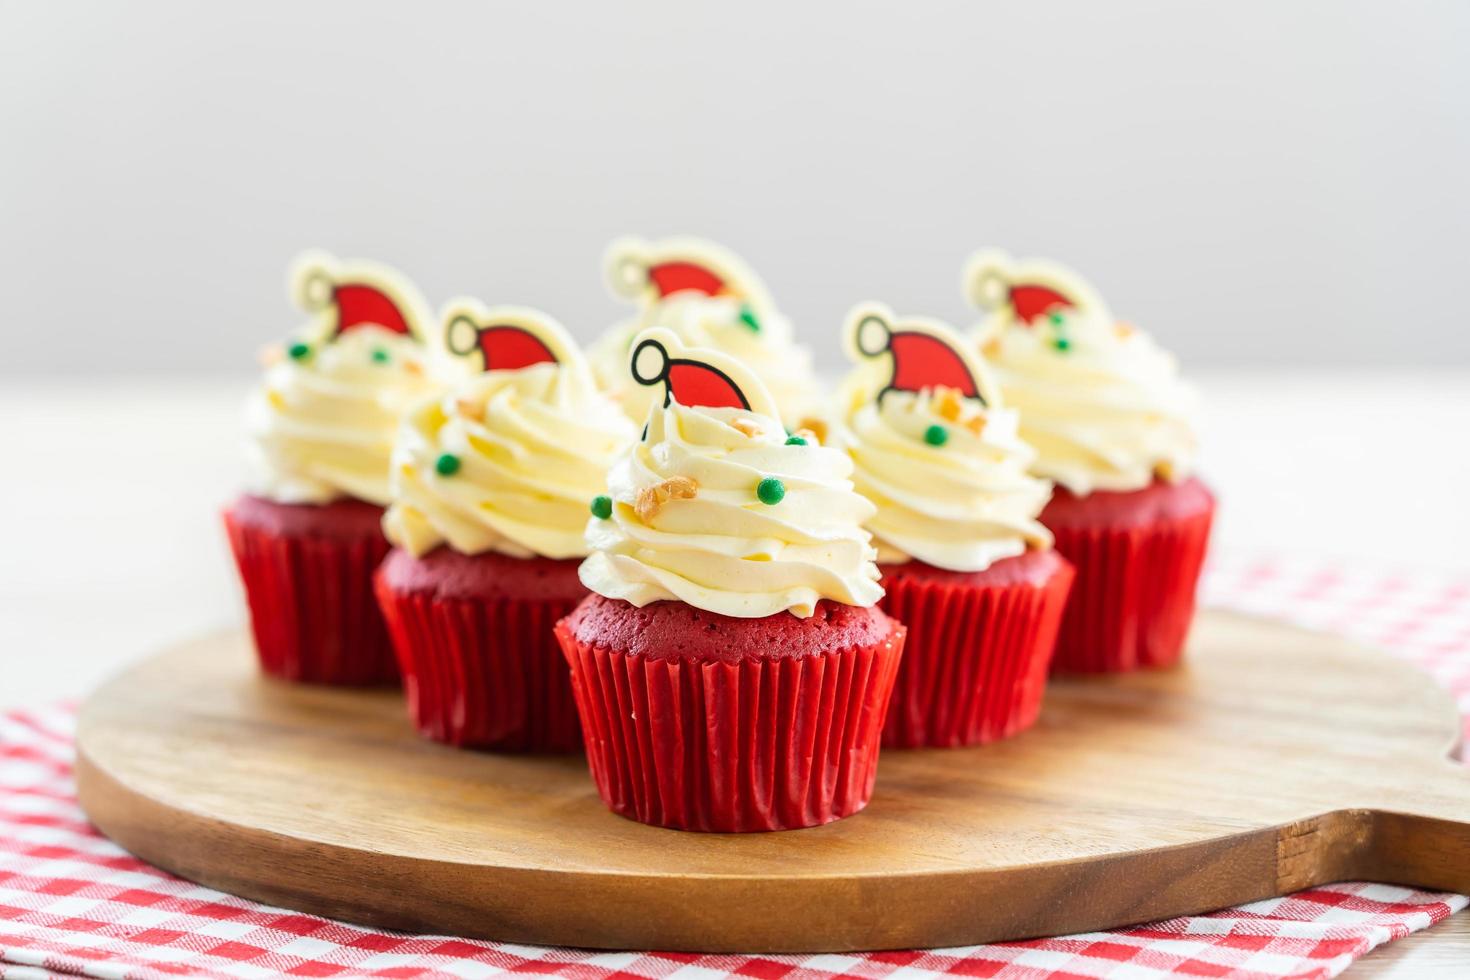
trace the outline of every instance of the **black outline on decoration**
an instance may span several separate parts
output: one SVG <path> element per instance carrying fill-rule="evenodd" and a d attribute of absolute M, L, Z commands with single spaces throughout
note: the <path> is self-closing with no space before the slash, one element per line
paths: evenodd
<path fill-rule="evenodd" d="M 897 387 L 894 383 L 898 370 L 898 360 L 892 351 L 894 337 L 914 335 L 925 337 L 950 349 L 956 361 L 965 373 L 975 394 L 962 396 L 975 399 L 982 407 L 989 407 L 978 379 L 971 370 L 965 359 L 945 338 L 923 330 L 907 329 L 895 329 L 891 323 L 878 314 L 867 314 L 854 326 L 853 343 L 857 350 L 866 357 L 874 359 L 888 352 L 890 367 L 888 380 L 873 400 L 878 403 L 890 392 L 912 390 Z M 870 350 L 863 346 L 863 327 L 871 322 L 878 325 L 884 330 L 884 344 L 876 350 Z"/>
<path fill-rule="evenodd" d="M 720 369 L 704 361 L 682 358 L 672 358 L 664 345 L 654 338 L 648 338 L 638 344 L 632 353 L 629 364 L 630 375 L 641 385 L 650 386 L 663 382 L 665 389 L 663 406 L 667 407 L 673 401 L 672 387 L 669 381 L 669 374 L 674 366 L 683 365 L 696 366 L 711 372 L 725 380 L 740 399 L 742 411 L 752 411 L 747 395 L 737 381 Z M 658 373 L 646 379 L 639 374 L 637 365 L 641 352 L 650 345 L 661 354 L 663 363 Z M 686 406 L 691 408 L 700 406 Z"/>

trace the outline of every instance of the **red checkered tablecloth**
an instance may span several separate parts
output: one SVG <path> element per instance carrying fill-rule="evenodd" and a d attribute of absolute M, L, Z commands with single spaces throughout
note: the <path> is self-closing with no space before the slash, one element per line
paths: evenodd
<path fill-rule="evenodd" d="M 1367 883 L 1342 883 L 1233 909 L 1104 933 L 942 950 L 785 956 L 599 952 L 379 932 L 256 904 L 183 881 L 135 860 L 92 830 L 77 804 L 71 775 L 73 710 L 59 707 L 0 714 L 0 978 L 7 980 L 64 975 L 99 977 L 322 977 L 477 978 L 509 973 L 555 974 L 583 980 L 738 976 L 806 980 L 836 976 L 918 978 L 947 974 L 1008 978 L 1149 978 L 1169 976 L 1252 978 L 1325 978 L 1339 974 L 1357 957 L 1385 942 L 1438 922 L 1466 905 L 1466 897 Z M 1204 584 L 1206 602 L 1341 633 L 1374 644 L 1428 670 L 1450 689 L 1470 715 L 1470 576 L 1391 572 L 1293 558 L 1226 556 L 1214 560 Z"/>

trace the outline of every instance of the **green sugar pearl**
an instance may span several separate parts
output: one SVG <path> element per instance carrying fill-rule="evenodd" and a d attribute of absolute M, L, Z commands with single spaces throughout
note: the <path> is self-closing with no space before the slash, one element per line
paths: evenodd
<path fill-rule="evenodd" d="M 302 360 L 308 357 L 311 353 L 311 346 L 303 342 L 295 342 L 288 347 L 287 352 L 289 356 L 294 360 Z"/>
<path fill-rule="evenodd" d="M 379 364 L 383 364 L 389 362 L 389 354 L 384 348 L 376 348 L 371 353 L 371 357 L 372 361 Z"/>
<path fill-rule="evenodd" d="M 938 424 L 934 424 L 927 427 L 924 433 L 924 441 L 930 445 L 938 447 L 944 445 L 947 441 L 949 437 L 949 431 L 944 427 Z"/>
<path fill-rule="evenodd" d="M 799 436 L 792 435 L 787 438 L 785 444 L 789 446 L 803 446 L 807 445 L 807 440 Z"/>
<path fill-rule="evenodd" d="M 612 501 L 607 495 L 598 495 L 591 499 L 590 512 L 597 518 L 601 520 L 606 520 L 612 515 Z"/>
<path fill-rule="evenodd" d="M 761 328 L 760 324 L 753 311 L 749 306 L 742 306 L 740 309 L 739 318 L 741 322 L 753 332 L 760 332 Z"/>
<path fill-rule="evenodd" d="M 461 467 L 461 461 L 458 456 L 448 453 L 443 453 L 436 458 L 435 465 L 435 469 L 440 475 L 447 476 L 451 476 L 457 473 Z"/>
<path fill-rule="evenodd" d="M 1053 312 L 1049 314 L 1050 322 L 1056 325 L 1060 325 L 1064 322 L 1065 318 L 1060 312 Z"/>
<path fill-rule="evenodd" d="M 1065 352 L 1070 348 L 1071 344 L 1070 340 L 1065 337 L 1057 337 L 1053 342 L 1053 346 L 1059 351 Z"/>
<path fill-rule="evenodd" d="M 768 477 L 761 480 L 756 489 L 757 498 L 763 503 L 769 505 L 775 505 L 781 502 L 784 498 L 786 491 L 782 481 L 773 477 Z"/>

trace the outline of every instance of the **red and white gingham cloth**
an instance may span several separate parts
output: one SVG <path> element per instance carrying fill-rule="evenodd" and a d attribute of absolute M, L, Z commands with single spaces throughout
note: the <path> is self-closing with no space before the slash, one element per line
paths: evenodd
<path fill-rule="evenodd" d="M 1138 928 L 1061 938 L 927 951 L 779 956 L 601 952 L 384 933 L 256 904 L 183 881 L 135 860 L 92 830 L 77 805 L 71 775 L 73 710 L 63 707 L 0 714 L 0 979 L 17 980 L 62 974 L 107 978 L 176 976 L 246 978 L 285 976 L 317 977 L 478 978 L 506 973 L 557 974 L 581 980 L 743 977 L 813 980 L 834 976 L 919 978 L 943 975 L 1013 978 L 1150 978 L 1168 976 L 1255 978 L 1327 978 L 1382 943 L 1436 923 L 1466 905 L 1466 897 L 1367 883 L 1338 884 L 1203 916 L 1183 917 Z M 1373 644 L 1426 668 L 1453 691 L 1470 715 L 1470 577 L 1345 569 L 1336 563 L 1226 556 L 1213 562 L 1204 584 L 1206 602 L 1342 633 Z"/>

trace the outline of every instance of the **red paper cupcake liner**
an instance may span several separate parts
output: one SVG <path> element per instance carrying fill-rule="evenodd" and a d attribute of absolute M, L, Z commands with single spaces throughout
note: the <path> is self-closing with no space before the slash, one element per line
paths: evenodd
<path fill-rule="evenodd" d="M 989 581 L 953 573 L 930 576 L 906 571 L 902 565 L 884 575 L 885 594 L 879 608 L 908 626 L 908 639 L 890 703 L 882 738 L 885 747 L 950 747 L 980 744 L 1011 736 L 1031 726 L 1038 718 L 1050 665 L 1074 573 L 1069 563 L 1053 552 L 1032 552 L 996 565 L 996 571 L 1011 563 L 1024 563 L 1024 575 L 989 576 Z"/>
<path fill-rule="evenodd" d="M 260 664 L 265 673 L 290 681 L 355 686 L 394 684 L 398 679 L 397 666 L 386 629 L 373 596 L 372 576 L 389 547 L 382 535 L 347 538 L 294 533 L 247 524 L 228 510 L 223 519 L 244 586 Z"/>
<path fill-rule="evenodd" d="M 1201 485 L 1188 488 L 1202 494 L 1200 505 L 1187 513 L 1166 513 L 1142 524 L 1104 524 L 1094 527 L 1064 525 L 1043 519 L 1055 534 L 1055 547 L 1076 566 L 1077 578 L 1063 621 L 1052 668 L 1056 673 L 1101 673 L 1173 666 L 1180 660 L 1196 605 L 1196 590 L 1206 553 L 1215 504 Z"/>
<path fill-rule="evenodd" d="M 886 641 L 808 656 L 721 661 L 653 660 L 578 641 L 563 621 L 555 632 L 571 668 L 591 772 L 602 798 L 613 811 L 640 822 L 676 829 L 723 832 L 771 831 L 816 826 L 856 813 L 867 804 L 873 789 L 885 710 L 904 643 L 904 628 L 896 623 Z"/>
<path fill-rule="evenodd" d="M 399 658 L 410 716 L 421 735 L 451 745 L 507 752 L 546 753 L 578 752 L 582 739 L 569 673 L 553 632 L 556 622 L 571 612 L 578 600 L 519 598 L 446 598 L 428 593 L 398 592 L 379 574 L 376 592 Z"/>

